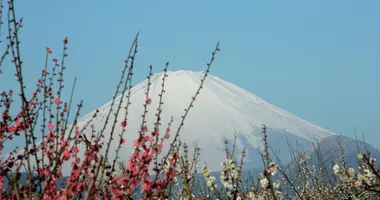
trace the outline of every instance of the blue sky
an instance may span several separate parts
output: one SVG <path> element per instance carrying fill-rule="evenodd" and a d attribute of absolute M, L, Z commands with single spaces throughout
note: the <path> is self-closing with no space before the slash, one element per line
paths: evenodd
<path fill-rule="evenodd" d="M 140 31 L 140 46 L 137 58 L 135 82 L 142 81 L 147 73 L 149 64 L 152 64 L 155 72 L 161 71 L 166 61 L 170 61 L 170 68 L 174 70 L 183 69 L 200 71 L 204 68 L 217 41 L 221 42 L 221 50 L 212 69 L 212 74 L 242 87 L 275 105 L 291 112 L 313 123 L 336 132 L 352 136 L 354 125 L 359 132 L 364 132 L 366 140 L 375 145 L 380 138 L 377 125 L 380 119 L 380 77 L 380 25 L 379 1 L 372 0 L 366 1 L 341 0 L 327 1 L 219 1 L 215 0 L 201 1 L 197 0 L 189 1 L 116 1 L 80 0 L 53 1 L 47 0 L 33 1 L 17 0 L 17 16 L 24 17 L 24 27 L 21 31 L 22 57 L 24 61 L 24 73 L 28 75 L 26 83 L 33 86 L 44 64 L 45 47 L 52 47 L 54 55 L 59 56 L 62 38 L 69 36 L 69 58 L 65 78 L 68 89 L 74 76 L 78 76 L 76 102 L 83 98 L 85 105 L 82 114 L 89 112 L 110 100 L 130 45 L 137 31 Z M 1 89 L 16 88 L 13 67 L 8 62 L 3 67 L 3 74 L 0 78 Z"/>

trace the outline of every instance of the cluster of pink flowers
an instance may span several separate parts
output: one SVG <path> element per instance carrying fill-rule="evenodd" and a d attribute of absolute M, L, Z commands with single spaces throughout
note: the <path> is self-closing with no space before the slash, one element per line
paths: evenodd
<path fill-rule="evenodd" d="M 62 73 L 64 68 L 57 63 L 58 59 L 54 58 L 53 72 L 49 73 L 47 69 L 43 69 L 41 77 L 37 82 L 37 88 L 28 102 L 28 107 L 14 118 L 10 114 L 10 105 L 12 101 L 13 90 L 4 95 L 0 104 L 6 108 L 2 113 L 0 132 L 0 153 L 3 149 L 3 144 L 24 132 L 24 136 L 29 143 L 24 149 L 12 151 L 5 160 L 0 160 L 0 190 L 2 198 L 16 197 L 27 198 L 33 195 L 43 197 L 43 199 L 72 199 L 88 191 L 92 199 L 100 198 L 105 199 L 125 199 L 130 197 L 136 192 L 135 188 L 141 186 L 141 193 L 145 194 L 145 199 L 161 199 L 169 184 L 173 183 L 177 174 L 176 165 L 179 154 L 172 151 L 164 162 L 169 167 L 164 169 L 155 166 L 156 177 L 152 179 L 149 169 L 157 155 L 161 153 L 164 140 L 169 139 L 171 130 L 169 126 L 163 137 L 159 138 L 159 129 L 155 127 L 153 132 L 149 135 L 147 126 L 142 126 L 140 137 L 133 142 L 134 152 L 125 166 L 126 171 L 118 177 L 114 176 L 109 168 L 105 172 L 105 180 L 99 172 L 99 166 L 109 162 L 102 159 L 101 150 L 104 145 L 102 140 L 105 136 L 97 137 L 93 134 L 90 142 L 78 126 L 71 132 L 65 125 L 68 108 L 67 102 L 63 102 L 59 96 L 54 96 L 54 89 L 51 82 L 56 74 L 57 67 L 61 67 Z M 4 179 L 8 178 L 8 182 L 19 181 L 18 177 L 13 180 L 9 174 L 18 175 L 21 168 L 28 172 L 27 185 L 15 188 L 11 185 L 4 187 Z M 37 131 L 34 126 L 37 114 L 46 115 L 41 127 L 42 141 L 37 144 L 35 135 Z M 62 170 L 64 162 L 71 162 L 71 174 L 65 181 L 65 187 L 57 186 L 57 180 L 63 179 Z M 128 124 L 126 120 L 120 123 L 121 128 L 127 128 Z M 84 152 L 80 152 L 79 145 L 83 145 L 87 148 Z M 145 104 L 150 105 L 153 100 L 146 98 Z M 47 57 L 53 52 L 48 47 L 46 51 Z M 35 158 L 34 171 L 28 162 L 32 162 Z M 52 107 L 55 103 L 57 115 L 54 115 Z M 126 140 L 121 137 L 120 145 L 125 144 Z M 64 48 L 66 51 L 67 37 L 64 41 Z M 86 125 L 92 124 L 90 119 Z M 104 192 L 99 194 L 102 188 Z M 96 117 L 96 112 L 92 119 Z"/>
<path fill-rule="evenodd" d="M 172 166 L 164 172 L 164 176 L 162 179 L 157 176 L 154 181 L 151 178 L 149 172 L 149 168 L 156 155 L 161 153 L 163 146 L 162 141 L 165 139 L 163 138 L 155 145 L 155 138 L 159 133 L 157 129 L 153 130 L 152 136 L 148 136 L 148 127 L 142 127 L 142 136 L 133 142 L 134 150 L 125 167 L 126 170 L 124 174 L 117 178 L 111 177 L 109 181 L 110 186 L 110 191 L 112 194 L 112 199 L 126 199 L 135 193 L 135 188 L 139 185 L 141 185 L 141 192 L 146 194 L 146 199 L 161 199 L 164 191 L 169 184 L 173 182 L 176 175 L 175 167 L 178 157 L 178 153 L 174 152 L 166 161 Z M 168 128 L 165 137 L 167 139 L 170 132 L 170 128 Z M 155 171 L 159 171 L 161 169 L 154 169 Z"/>

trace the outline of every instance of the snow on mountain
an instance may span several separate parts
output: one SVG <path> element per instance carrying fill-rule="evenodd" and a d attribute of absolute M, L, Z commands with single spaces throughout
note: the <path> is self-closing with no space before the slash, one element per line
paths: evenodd
<path fill-rule="evenodd" d="M 201 159 L 199 164 L 207 163 L 211 170 L 220 170 L 220 163 L 225 161 L 224 140 L 233 141 L 236 132 L 237 136 L 236 147 L 241 150 L 243 146 L 247 146 L 247 155 L 248 161 L 253 158 L 259 161 L 256 149 L 261 147 L 262 139 L 260 132 L 263 123 L 267 126 L 270 140 L 276 144 L 281 142 L 285 143 L 285 133 L 293 139 L 308 141 L 336 134 L 312 124 L 286 111 L 272 105 L 243 89 L 213 75 L 209 75 L 192 109 L 186 119 L 180 135 L 181 142 L 186 142 L 192 149 L 192 144 L 196 141 L 201 150 Z M 182 71 L 167 72 L 165 91 L 163 98 L 164 103 L 163 107 L 161 133 L 166 130 L 167 124 L 173 115 L 174 121 L 172 128 L 173 132 L 169 140 L 173 139 L 174 133 L 179 124 L 185 109 L 189 104 L 199 85 L 204 72 Z M 138 136 L 138 131 L 141 123 L 147 85 L 145 80 L 131 89 L 131 104 L 129 108 L 127 133 L 123 134 L 126 142 L 120 152 L 120 157 L 123 161 L 128 159 L 132 151 L 132 143 Z M 147 119 L 148 128 L 152 130 L 157 110 L 162 81 L 163 73 L 156 73 L 151 78 L 150 96 L 152 101 L 148 108 Z M 94 127 L 97 132 L 103 127 L 104 122 L 111 105 L 111 101 L 100 108 L 98 115 L 94 122 Z M 125 110 L 123 108 L 118 117 L 115 132 L 115 136 L 110 151 L 110 159 L 115 156 L 115 149 L 119 140 L 117 135 L 121 132 L 120 122 L 124 119 Z M 80 125 L 84 125 L 91 117 L 94 111 L 80 119 Z M 108 123 L 105 133 L 105 139 L 107 142 L 112 124 Z M 127 101 L 123 101 L 122 109 Z M 121 95 L 115 101 L 119 102 Z M 166 142 L 166 148 L 170 144 Z M 274 148 L 281 146 L 277 144 Z M 111 115 L 111 122 L 114 115 Z M 255 166 L 256 162 L 250 165 Z"/>

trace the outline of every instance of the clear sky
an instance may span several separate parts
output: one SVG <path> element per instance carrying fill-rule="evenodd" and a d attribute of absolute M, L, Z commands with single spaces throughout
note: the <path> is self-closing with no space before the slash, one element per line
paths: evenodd
<path fill-rule="evenodd" d="M 135 82 L 142 81 L 148 70 L 149 64 L 153 64 L 155 72 L 161 71 L 166 61 L 170 61 L 170 69 L 175 70 L 182 69 L 199 71 L 204 68 L 217 41 L 221 42 L 221 50 L 212 69 L 212 74 L 242 87 L 273 104 L 289 111 L 313 123 L 336 132 L 352 136 L 354 125 L 359 132 L 364 132 L 367 141 L 375 145 L 380 139 L 378 128 L 380 117 L 380 14 L 378 10 L 380 2 L 376 0 L 360 1 L 349 0 L 319 1 L 255 1 L 251 0 L 241 1 L 201 0 L 185 1 L 172 0 L 160 1 L 125 1 L 72 0 L 58 1 L 45 0 L 35 1 L 17 0 L 17 15 L 24 18 L 24 27 L 21 31 L 21 42 L 23 50 L 24 71 L 28 76 L 26 83 L 33 86 L 44 64 L 45 46 L 51 47 L 55 56 L 60 56 L 62 40 L 65 35 L 69 37 L 69 51 L 68 70 L 65 76 L 68 89 L 74 76 L 78 76 L 76 102 L 83 98 L 85 105 L 82 115 L 96 108 L 110 100 L 130 45 L 137 31 L 140 31 L 140 46 L 137 58 Z M 4 74 L 0 76 L 1 88 L 15 88 L 13 68 L 8 62 L 3 67 Z"/>

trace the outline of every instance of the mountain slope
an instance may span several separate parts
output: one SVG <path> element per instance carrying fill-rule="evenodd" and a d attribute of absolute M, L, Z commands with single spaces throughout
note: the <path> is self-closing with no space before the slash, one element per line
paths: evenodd
<path fill-rule="evenodd" d="M 354 168 L 358 173 L 359 169 L 359 165 L 362 164 L 358 159 L 358 153 L 361 153 L 367 155 L 370 153 L 370 157 L 376 160 L 380 160 L 380 151 L 373 146 L 363 141 L 357 140 L 356 139 L 341 135 L 333 135 L 323 139 L 317 143 L 315 143 L 315 148 L 307 150 L 306 151 L 302 150 L 302 157 L 298 157 L 298 158 L 283 166 L 282 171 L 285 171 L 288 177 L 292 180 L 301 180 L 298 178 L 300 174 L 299 170 L 301 161 L 302 161 L 302 164 L 307 164 L 309 170 L 315 169 L 315 173 L 312 175 L 323 179 L 328 182 L 334 182 L 335 180 L 333 177 L 333 165 L 338 164 L 342 170 L 344 166 L 342 158 L 344 158 L 347 167 Z M 307 170 L 303 170 L 301 173 L 305 174 Z M 379 166 L 376 164 L 376 168 Z"/>
<path fill-rule="evenodd" d="M 274 148 L 280 147 L 280 149 L 286 148 L 285 133 L 287 133 L 287 138 L 294 141 L 296 140 L 306 143 L 315 139 L 323 138 L 335 134 L 327 130 L 312 124 L 290 113 L 272 105 L 245 90 L 238 87 L 215 76 L 209 75 L 206 80 L 200 94 L 185 121 L 180 137 L 181 141 L 185 142 L 190 146 L 196 140 L 201 150 L 201 164 L 207 162 L 211 170 L 220 170 L 220 163 L 225 160 L 224 145 L 224 140 L 233 141 L 235 133 L 237 134 L 236 146 L 238 150 L 247 145 L 248 150 L 247 155 L 248 161 L 252 162 L 249 166 L 259 167 L 261 159 L 258 155 L 256 149 L 262 147 L 260 130 L 263 124 L 267 125 L 270 141 L 277 143 Z M 166 125 L 173 115 L 174 119 L 172 129 L 174 133 L 178 126 L 185 109 L 199 86 L 203 72 L 182 71 L 168 72 L 165 84 L 165 92 L 163 98 L 164 103 L 163 108 L 161 133 L 166 129 Z M 128 128 L 124 136 L 126 142 L 121 151 L 121 159 L 127 160 L 132 153 L 132 143 L 137 137 L 143 111 L 147 81 L 144 81 L 131 89 L 131 103 L 128 116 Z M 161 88 L 163 73 L 158 73 L 151 77 L 150 96 L 153 102 L 149 105 L 146 121 L 151 132 L 158 106 L 158 98 Z M 94 127 L 98 132 L 102 127 L 110 107 L 110 102 L 99 108 L 98 116 L 94 122 Z M 124 118 L 125 112 L 123 108 L 117 119 L 118 123 L 115 130 L 115 135 L 119 134 L 121 129 L 119 124 Z M 119 140 L 116 135 L 110 150 L 110 156 L 114 158 L 114 151 Z M 95 111 L 81 118 L 80 124 L 84 125 L 91 117 Z M 108 141 L 111 124 L 108 124 L 104 138 Z M 127 103 L 124 99 L 122 107 Z M 121 95 L 115 101 L 119 102 Z M 284 146 L 279 145 L 282 141 Z M 171 134 L 170 140 L 174 137 Z"/>

